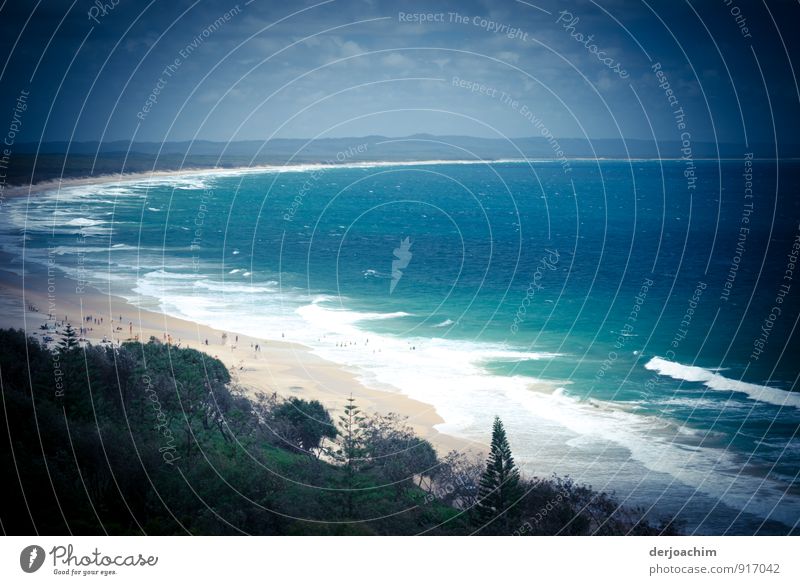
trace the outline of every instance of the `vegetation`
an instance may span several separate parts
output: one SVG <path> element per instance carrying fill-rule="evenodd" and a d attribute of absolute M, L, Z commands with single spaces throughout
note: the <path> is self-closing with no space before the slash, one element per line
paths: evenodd
<path fill-rule="evenodd" d="M 277 404 L 272 411 L 272 415 L 277 431 L 285 438 L 288 445 L 295 445 L 306 453 L 320 455 L 324 439 L 336 439 L 337 431 L 329 414 L 318 400 L 309 401 L 293 397 L 287 401 Z"/>
<path fill-rule="evenodd" d="M 79 342 L 77 333 L 73 327 L 68 323 L 65 328 L 62 338 L 59 342 L 59 346 L 62 351 L 68 351 L 78 346 L 79 346 Z"/>
<path fill-rule="evenodd" d="M 514 461 L 502 422 L 499 418 L 495 416 L 490 451 L 485 470 L 481 478 L 479 486 L 479 499 L 476 507 L 478 519 L 486 523 L 495 523 L 495 529 L 500 528 L 503 533 L 507 533 L 512 524 L 512 520 L 517 514 L 516 504 L 523 496 L 520 486 L 520 473 Z"/>
<path fill-rule="evenodd" d="M 146 343 L 125 343 L 121 347 L 79 346 L 68 341 L 46 348 L 20 331 L 0 330 L 0 418 L 7 427 L 0 435 L 0 466 L 5 482 L 0 514 L 0 525 L 6 534 L 511 534 L 653 534 L 660 530 L 642 520 L 640 511 L 619 508 L 611 497 L 561 478 L 520 479 L 501 423 L 496 420 L 491 454 L 486 465 L 473 455 L 453 452 L 441 457 L 397 415 L 365 415 L 351 397 L 336 425 L 320 402 L 262 394 L 249 399 L 236 385 L 221 362 L 193 349 L 178 349 L 153 339 Z"/>

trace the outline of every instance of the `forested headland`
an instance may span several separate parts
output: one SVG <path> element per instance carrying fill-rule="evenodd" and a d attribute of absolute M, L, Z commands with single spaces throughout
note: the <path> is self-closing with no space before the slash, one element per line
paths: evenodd
<path fill-rule="evenodd" d="M 0 466 L 5 481 L 0 516 L 4 534 L 108 534 L 415 535 L 504 534 L 508 535 L 675 534 L 673 525 L 643 519 L 643 510 L 621 507 L 612 496 L 557 476 L 542 478 L 521 476 L 512 456 L 513 437 L 508 437 L 499 418 L 495 420 L 489 457 L 453 452 L 441 455 L 397 414 L 365 414 L 352 399 L 342 413 L 331 414 L 318 402 L 267 394 L 247 395 L 220 361 L 198 351 L 178 348 L 152 339 L 147 343 L 129 342 L 120 347 L 80 346 L 72 333 L 50 348 L 16 330 L 0 330 L 0 419 L 6 427 L 0 435 Z"/>

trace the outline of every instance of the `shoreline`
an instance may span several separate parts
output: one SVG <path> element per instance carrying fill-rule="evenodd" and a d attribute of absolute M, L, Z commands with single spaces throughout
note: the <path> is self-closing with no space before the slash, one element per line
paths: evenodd
<path fill-rule="evenodd" d="M 538 158 L 502 158 L 498 159 L 451 159 L 401 160 L 391 161 L 373 160 L 351 161 L 340 163 L 333 163 L 326 161 L 261 164 L 250 166 L 233 166 L 229 167 L 203 166 L 95 175 L 91 176 L 75 176 L 47 179 L 39 182 L 7 185 L 2 193 L 3 197 L 18 197 L 56 189 L 97 184 L 134 182 L 153 178 L 190 176 L 196 174 L 241 175 L 264 172 L 301 172 L 310 168 L 376 168 L 396 166 L 498 164 L 524 164 L 559 163 L 558 159 Z M 670 157 L 652 158 L 574 157 L 566 160 L 576 162 L 626 162 L 630 163 L 654 161 L 667 162 L 679 162 L 683 159 Z M 737 158 L 719 157 L 721 158 L 696 158 L 695 160 L 707 162 L 737 162 Z M 760 157 L 753 160 L 770 161 L 800 161 L 800 158 L 766 158 Z"/>
<path fill-rule="evenodd" d="M 135 182 L 160 177 L 178 177 L 196 175 L 241 175 L 265 172 L 300 172 L 313 168 L 364 168 L 398 166 L 465 164 L 543 163 L 552 161 L 548 159 L 490 159 L 482 160 L 452 159 L 428 159 L 430 160 L 392 161 L 352 161 L 341 163 L 332 163 L 328 161 L 300 162 L 285 164 L 262 164 L 250 166 L 215 167 L 211 166 L 185 167 L 179 169 L 107 174 L 56 178 L 33 183 L 13 184 L 6 187 L 3 195 L 9 197 L 18 197 L 56 189 L 98 184 Z"/>
<path fill-rule="evenodd" d="M 340 413 L 351 394 L 364 412 L 371 414 L 397 414 L 404 417 L 420 438 L 427 439 L 442 456 L 453 449 L 464 453 L 485 451 L 486 445 L 439 432 L 435 426 L 445 422 L 432 405 L 411 398 L 400 392 L 390 392 L 367 387 L 351 372 L 312 353 L 312 349 L 298 343 L 255 338 L 234 332 L 220 330 L 161 312 L 143 309 L 121 297 L 103 293 L 89 286 L 83 286 L 57 269 L 48 275 L 46 268 L 30 268 L 33 263 L 26 263 L 23 276 L 7 269 L 13 256 L 0 251 L 0 328 L 21 329 L 41 342 L 45 334 L 58 340 L 58 335 L 41 329 L 42 325 L 60 324 L 59 332 L 68 321 L 78 332 L 82 326 L 89 329 L 79 336 L 94 345 L 138 340 L 146 343 L 152 337 L 180 348 L 191 348 L 222 361 L 231 373 L 232 381 L 243 389 L 246 396 L 253 399 L 258 392 L 320 401 L 334 416 Z"/>
<path fill-rule="evenodd" d="M 671 429 L 654 434 L 631 409 L 596 410 L 598 405 L 576 399 L 548 398 L 556 389 L 556 382 L 546 381 L 551 391 L 537 385 L 496 390 L 504 399 L 499 401 L 491 392 L 478 395 L 459 385 L 442 394 L 435 385 L 420 392 L 422 384 L 401 379 L 393 386 L 380 386 L 369 377 L 358 377 L 370 368 L 361 370 L 345 365 L 352 362 L 325 351 L 305 337 L 307 345 L 282 340 L 283 321 L 266 328 L 248 326 L 248 312 L 236 326 L 257 336 L 269 330 L 270 340 L 234 333 L 202 325 L 190 319 L 168 316 L 162 306 L 145 302 L 150 296 L 134 298 L 121 289 L 111 288 L 121 297 L 86 287 L 79 295 L 75 289 L 84 281 L 59 269 L 58 251 L 49 255 L 49 263 L 27 261 L 25 252 L 0 253 L 0 327 L 21 327 L 41 339 L 42 331 L 37 329 L 48 313 L 48 275 L 56 280 L 56 317 L 62 321 L 66 315 L 75 327 L 81 326 L 80 315 L 104 316 L 103 327 L 94 326 L 86 337 L 96 344 L 103 336 L 122 341 L 137 334 L 143 342 L 151 336 L 190 348 L 220 359 L 249 396 L 259 391 L 320 401 L 335 416 L 339 414 L 351 392 L 364 413 L 401 414 L 420 437 L 428 440 L 440 454 L 450 451 L 486 453 L 490 425 L 484 420 L 470 426 L 457 424 L 462 408 L 471 418 L 500 411 L 509 428 L 520 437 L 515 455 L 523 471 L 531 476 L 565 474 L 578 481 L 623 494 L 623 500 L 649 506 L 648 494 L 655 494 L 660 502 L 662 485 L 670 485 L 670 499 L 679 496 L 693 502 L 710 499 L 717 514 L 705 522 L 723 524 L 738 510 L 737 519 L 749 504 L 739 504 L 753 492 L 733 491 L 722 501 L 713 488 L 699 489 L 705 483 L 694 478 L 698 470 L 695 464 L 687 470 L 671 463 L 688 440 L 676 441 Z M 250 173 L 264 173 L 275 167 L 170 171 L 67 180 L 44 187 L 40 184 L 25 188 L 30 195 L 56 199 L 54 189 L 76 185 L 112 185 L 152 180 L 164 184 L 159 178 L 239 176 Z M 694 461 L 714 456 L 713 446 L 697 450 Z M 321 166 L 305 164 L 282 168 L 291 172 L 303 172 Z M 598 468 L 593 462 L 601 455 L 615 464 L 607 469 Z M 212 320 L 219 327 L 231 327 L 232 319 Z M 26 303 L 37 304 L 39 312 L 22 312 Z M 183 305 L 173 305 L 173 315 L 183 315 Z M 772 517 L 749 511 L 745 515 L 760 518 Z M 527 418 L 522 422 L 516 415 L 521 407 Z M 328 166 L 359 168 L 360 163 Z M 12 273 L 24 265 L 25 277 Z M 408 367 L 402 356 L 394 362 Z M 262 352 L 252 350 L 254 343 L 262 346 Z M 471 161 L 477 165 L 500 161 Z M 441 386 L 449 389 L 449 378 Z M 417 379 L 430 382 L 432 376 Z M 405 164 L 426 164 L 422 161 Z"/>

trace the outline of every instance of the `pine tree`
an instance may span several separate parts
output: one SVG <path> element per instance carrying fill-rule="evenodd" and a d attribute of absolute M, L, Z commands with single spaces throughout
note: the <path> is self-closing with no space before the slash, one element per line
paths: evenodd
<path fill-rule="evenodd" d="M 515 504 L 522 495 L 519 471 L 514 461 L 502 422 L 499 417 L 495 417 L 493 427 L 491 446 L 486 468 L 481 478 L 479 488 L 479 501 L 476 507 L 479 519 L 483 525 L 492 521 L 496 527 L 507 533 L 509 528 L 509 520 L 514 514 L 513 510 L 506 510 Z"/>
<path fill-rule="evenodd" d="M 341 446 L 337 453 L 345 463 L 347 484 L 346 501 L 348 515 L 352 517 L 354 506 L 354 499 L 356 483 L 356 473 L 361 465 L 366 451 L 364 444 L 364 429 L 363 425 L 365 417 L 355 403 L 355 399 L 351 396 L 347 400 L 347 404 L 344 408 L 344 414 L 339 416 L 339 425 L 341 429 Z"/>
<path fill-rule="evenodd" d="M 347 404 L 344 408 L 344 414 L 339 416 L 340 433 L 342 437 L 341 444 L 338 454 L 344 462 L 349 471 L 355 471 L 360 464 L 365 452 L 363 443 L 364 439 L 364 433 L 363 424 L 365 417 L 355 403 L 355 399 L 351 396 L 347 400 Z"/>
<path fill-rule="evenodd" d="M 61 340 L 58 344 L 62 352 L 66 352 L 71 350 L 74 348 L 79 346 L 79 342 L 77 332 L 72 328 L 71 324 L 68 323 L 63 334 Z"/>

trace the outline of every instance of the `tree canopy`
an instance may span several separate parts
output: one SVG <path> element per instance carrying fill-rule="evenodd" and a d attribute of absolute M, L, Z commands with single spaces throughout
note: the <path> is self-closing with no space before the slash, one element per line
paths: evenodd
<path fill-rule="evenodd" d="M 222 362 L 196 350 L 177 348 L 152 339 L 147 343 L 127 342 L 118 347 L 62 345 L 49 349 L 19 331 L 0 330 L 0 418 L 7 427 L 0 435 L 0 472 L 6 480 L 0 506 L 0 522 L 6 534 L 451 534 L 617 534 L 674 531 L 673 525 L 651 526 L 639 511 L 619 507 L 612 497 L 562 479 L 520 479 L 501 422 L 495 421 L 491 453 L 485 467 L 474 454 L 450 453 L 440 458 L 431 444 L 416 435 L 405 419 L 396 415 L 364 414 L 352 396 L 335 420 L 320 402 L 262 394 L 253 395 L 236 386 Z M 510 522 L 509 506 L 522 497 L 513 508 L 514 522 Z M 470 513 L 477 506 L 484 515 Z"/>

